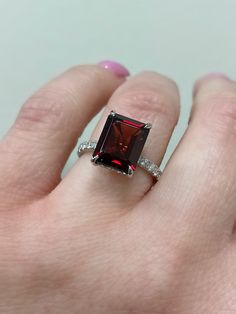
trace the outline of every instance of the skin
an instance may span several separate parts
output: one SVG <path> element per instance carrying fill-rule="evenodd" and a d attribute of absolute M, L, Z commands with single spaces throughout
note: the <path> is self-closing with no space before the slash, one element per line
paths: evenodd
<path fill-rule="evenodd" d="M 28 314 L 62 314 L 66 313 L 85 314 L 231 314 L 236 313 L 236 108 L 236 83 L 222 76 L 206 77 L 196 83 L 190 122 L 182 139 L 170 160 L 159 183 L 152 187 L 152 179 L 139 168 L 132 180 L 91 164 L 89 154 L 84 154 L 62 181 L 61 172 L 68 157 L 89 120 L 107 103 L 103 116 L 92 137 L 98 138 L 108 112 L 113 109 L 120 113 L 142 121 L 152 122 L 153 127 L 145 149 L 145 155 L 160 164 L 179 115 L 179 93 L 175 83 L 171 80 L 153 72 L 144 72 L 127 80 L 115 76 L 112 72 L 97 65 L 76 66 L 43 87 L 24 104 L 14 124 L 0 144 L 0 313 Z"/>

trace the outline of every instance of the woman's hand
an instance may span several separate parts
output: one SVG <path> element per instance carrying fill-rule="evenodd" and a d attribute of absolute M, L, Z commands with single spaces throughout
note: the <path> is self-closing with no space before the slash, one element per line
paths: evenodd
<path fill-rule="evenodd" d="M 119 113 L 138 120 L 150 122 L 153 126 L 144 150 L 147 157 L 160 164 L 179 115 L 179 95 L 176 85 L 170 80 L 154 72 L 144 72 L 126 81 L 127 71 L 119 65 L 111 62 L 104 62 L 99 65 L 78 66 L 61 75 L 32 96 L 23 106 L 16 121 L 0 145 L 0 313 L 28 314 L 165 314 L 227 314 L 236 312 L 236 241 L 235 230 L 236 208 L 236 83 L 219 74 L 211 75 L 200 80 L 195 87 L 193 108 L 189 125 L 180 143 L 168 164 L 160 181 L 152 187 L 152 178 L 139 168 L 131 180 L 116 173 L 91 165 L 89 154 L 84 154 L 62 181 L 61 172 L 69 155 L 90 119 L 107 103 L 103 116 L 92 137 L 98 138 L 108 113 L 112 108 Z"/>

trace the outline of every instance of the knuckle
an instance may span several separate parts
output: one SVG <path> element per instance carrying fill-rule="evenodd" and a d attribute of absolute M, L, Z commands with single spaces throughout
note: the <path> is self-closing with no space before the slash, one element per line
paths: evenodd
<path fill-rule="evenodd" d="M 141 76 L 150 78 L 151 79 L 155 80 L 155 82 L 162 85 L 166 85 L 167 88 L 171 88 L 176 92 L 178 93 L 178 87 L 175 81 L 169 77 L 165 76 L 154 71 L 145 71 L 147 70 L 143 71 L 139 74 L 140 78 Z"/>
<path fill-rule="evenodd" d="M 21 129 L 31 130 L 41 128 L 52 129 L 56 128 L 61 121 L 64 121 L 68 118 L 65 114 L 65 109 L 68 102 L 72 103 L 75 102 L 72 94 L 68 91 L 62 89 L 58 89 L 51 87 L 49 88 L 43 88 L 28 99 L 28 101 L 23 105 L 17 118 L 15 124 L 16 128 Z"/>
<path fill-rule="evenodd" d="M 220 93 L 213 93 L 206 95 L 198 101 L 197 106 L 203 114 L 204 121 L 205 121 L 207 126 L 214 128 L 214 131 L 221 134 L 226 136 L 234 134 L 236 135 L 236 94 L 232 92 L 222 92 Z"/>
<path fill-rule="evenodd" d="M 179 114 L 178 107 L 175 103 L 171 102 L 169 98 L 164 95 L 165 94 L 158 93 L 154 90 L 142 89 L 144 90 L 138 89 L 133 89 L 124 93 L 116 99 L 113 98 L 111 102 L 115 104 L 119 107 L 119 111 L 122 111 L 131 116 L 135 115 L 140 119 L 144 119 L 152 121 L 154 118 L 154 116 L 160 116 L 166 120 L 175 123 L 177 122 Z"/>

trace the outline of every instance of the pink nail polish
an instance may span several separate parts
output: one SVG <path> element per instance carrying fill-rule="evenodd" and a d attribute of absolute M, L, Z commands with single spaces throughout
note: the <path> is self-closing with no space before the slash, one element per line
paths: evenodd
<path fill-rule="evenodd" d="M 108 60 L 104 60 L 99 63 L 99 65 L 108 70 L 109 70 L 114 73 L 117 77 L 122 78 L 124 78 L 130 75 L 130 72 L 127 70 L 128 69 L 119 63 L 115 61 Z"/>
<path fill-rule="evenodd" d="M 223 73 L 218 72 L 214 72 L 203 76 L 199 79 L 197 81 L 194 86 L 193 93 L 193 95 L 196 95 L 200 88 L 203 82 L 216 79 L 229 80 L 227 81 L 231 80 L 228 76 Z"/>

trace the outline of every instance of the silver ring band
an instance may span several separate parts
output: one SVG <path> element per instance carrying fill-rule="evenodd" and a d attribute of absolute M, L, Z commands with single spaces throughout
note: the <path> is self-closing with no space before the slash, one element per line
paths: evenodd
<path fill-rule="evenodd" d="M 146 171 L 157 181 L 159 180 L 162 174 L 162 172 L 159 167 L 155 163 L 148 159 L 142 156 L 141 155 L 138 161 L 138 166 Z M 93 152 L 95 149 L 97 145 L 97 141 L 91 140 L 90 141 L 86 141 L 80 144 L 78 148 L 78 157 L 80 157 L 83 153 L 88 152 Z"/>

